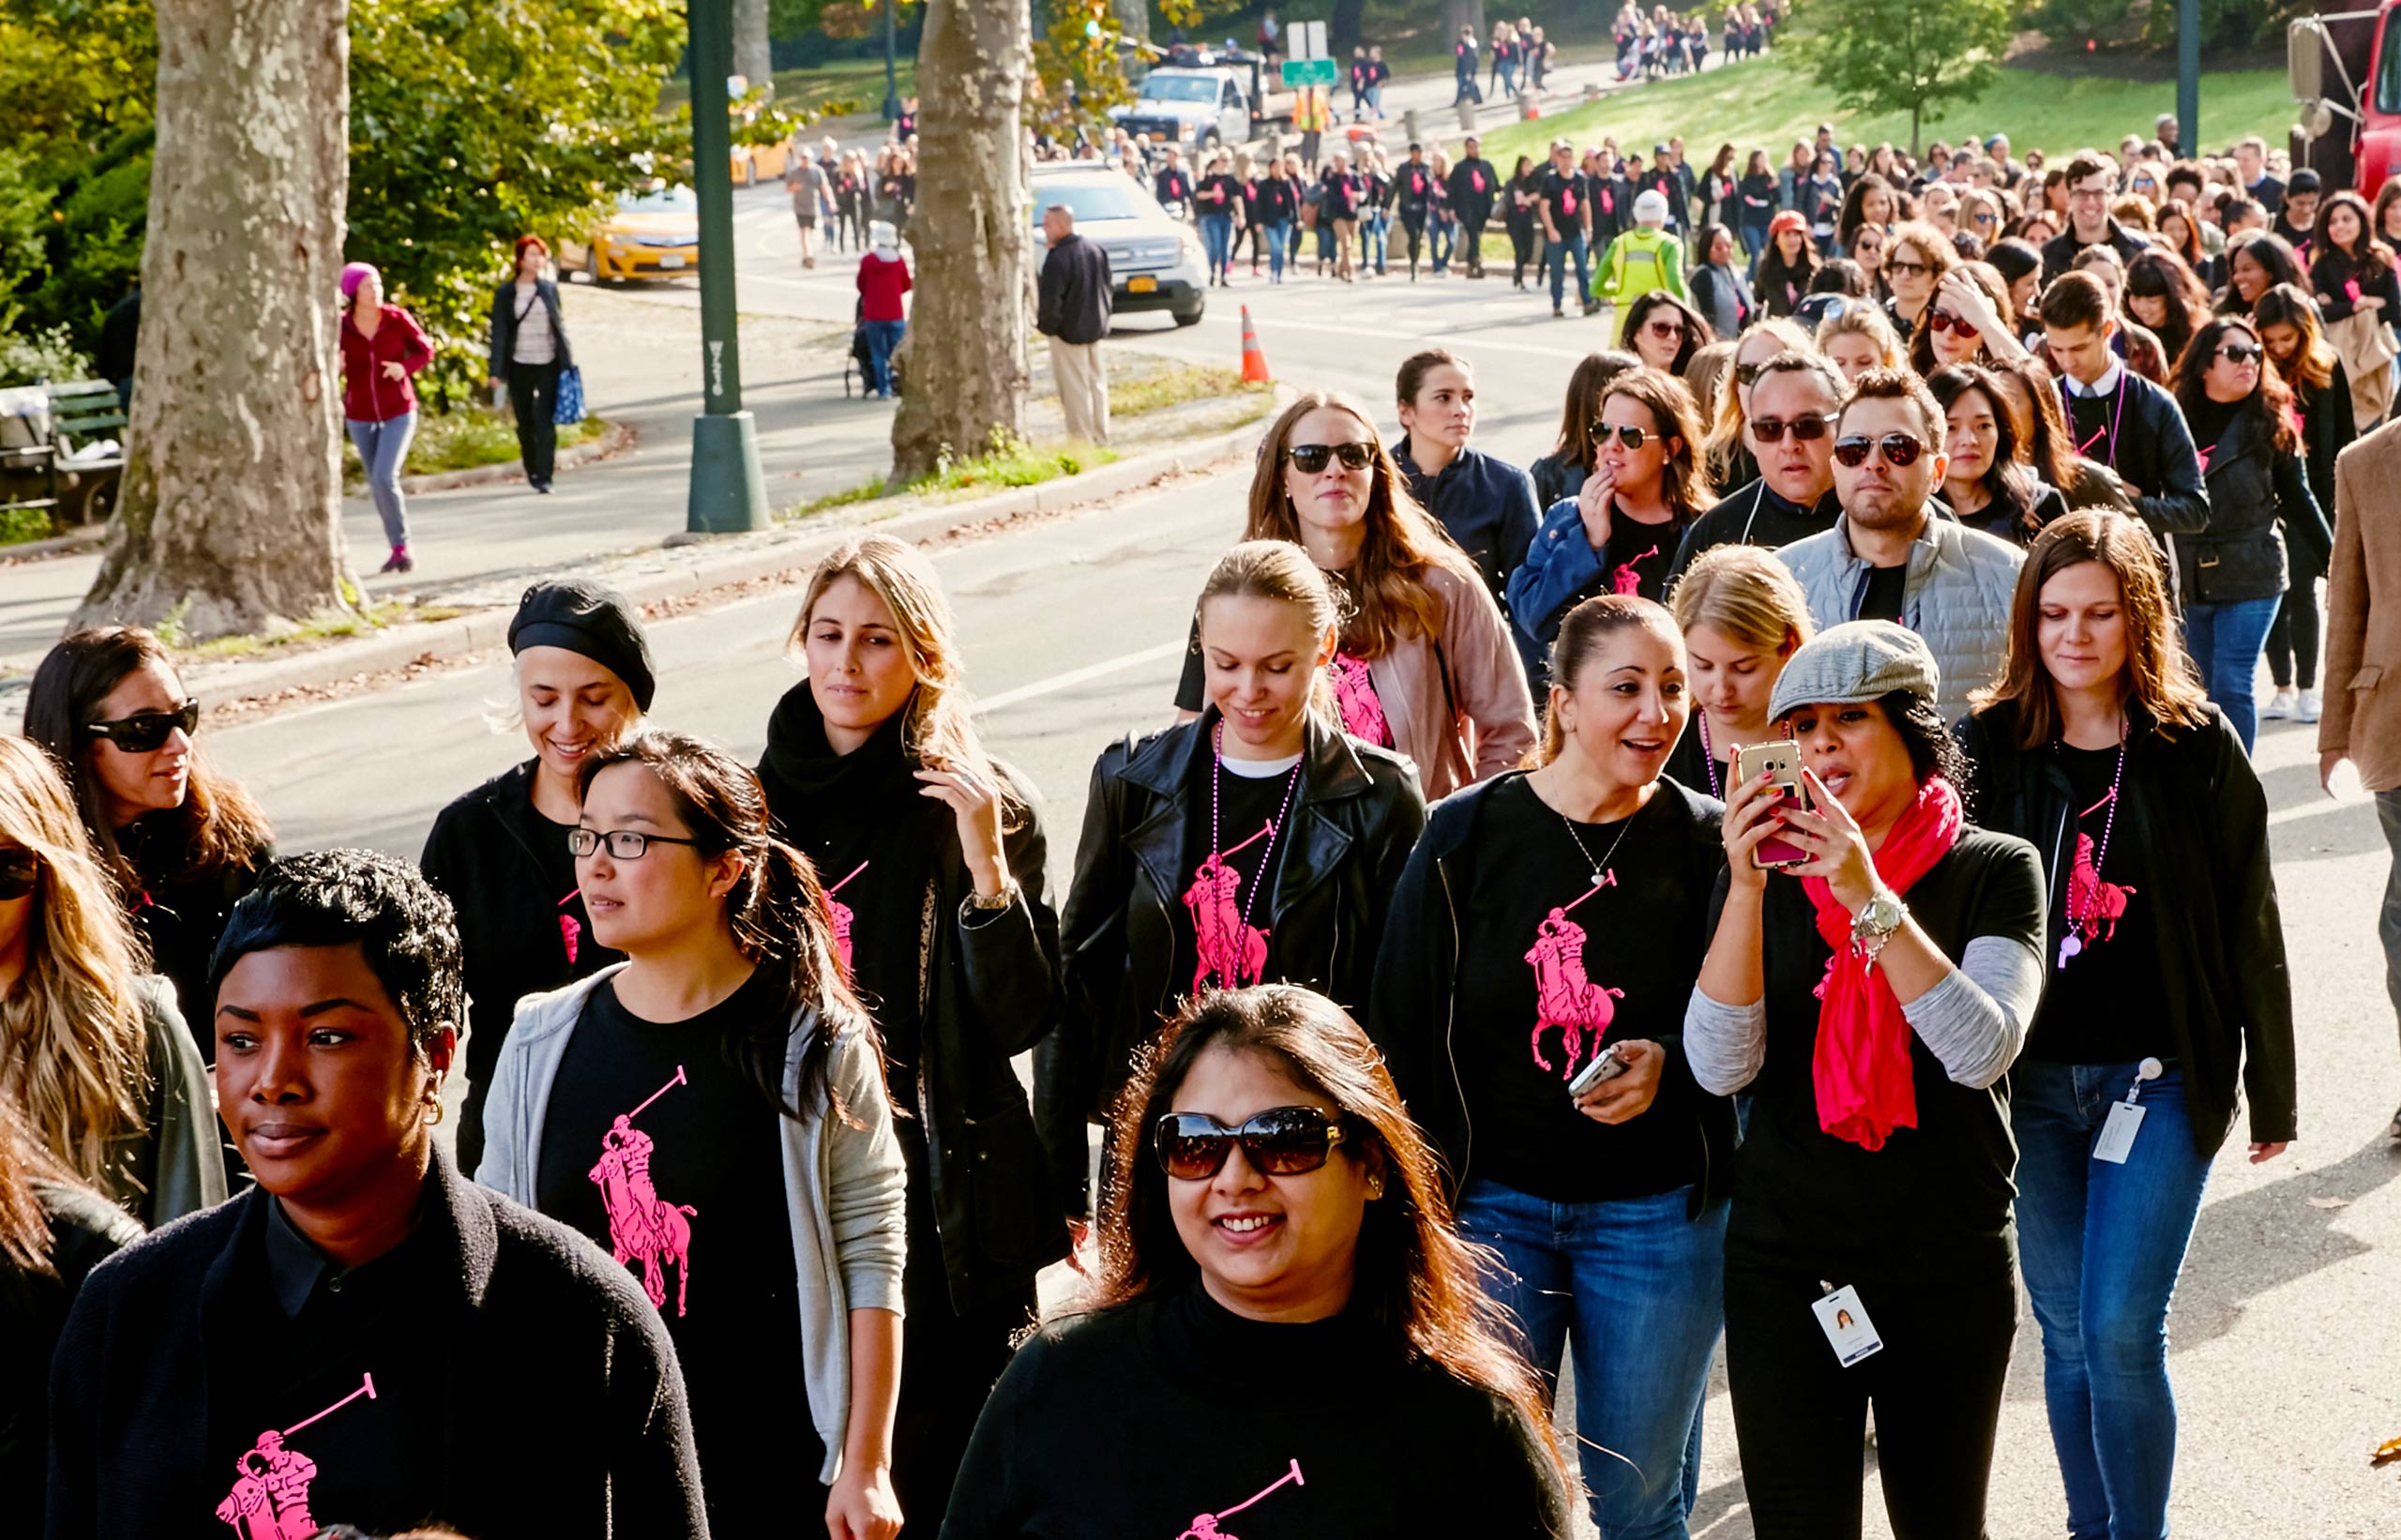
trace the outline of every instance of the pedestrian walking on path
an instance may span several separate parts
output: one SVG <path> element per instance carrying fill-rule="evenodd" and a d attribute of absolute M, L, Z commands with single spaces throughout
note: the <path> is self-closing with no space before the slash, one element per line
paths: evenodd
<path fill-rule="evenodd" d="M 385 303 L 380 271 L 367 263 L 351 263 L 340 271 L 340 293 L 345 304 L 340 337 L 344 381 L 343 409 L 346 428 L 364 467 L 370 493 L 391 551 L 379 571 L 385 574 L 413 572 L 404 495 L 399 481 L 417 423 L 417 401 L 410 378 L 432 360 L 433 349 L 420 325 L 405 309 Z"/>
<path fill-rule="evenodd" d="M 1105 446 L 1110 433 L 1109 385 L 1098 345 L 1110 331 L 1113 298 L 1112 279 L 1108 255 L 1099 244 L 1075 233 L 1073 209 L 1056 203 L 1044 209 L 1043 227 L 1049 248 L 1037 281 L 1037 329 L 1048 339 L 1053 376 L 1070 438 Z"/>
<path fill-rule="evenodd" d="M 526 234 L 516 244 L 517 267 L 511 279 L 496 287 L 491 306 L 487 383 L 494 389 L 506 388 L 511 405 L 521 459 L 531 488 L 541 494 L 550 492 L 554 470 L 556 433 L 555 407 L 560 376 L 573 365 L 555 282 L 543 274 L 551 251 L 539 236 Z"/>
<path fill-rule="evenodd" d="M 860 294 L 860 324 L 868 351 L 868 367 L 863 394 L 889 400 L 896 396 L 892 359 L 907 335 L 904 297 L 914 286 L 907 262 L 899 250 L 898 234 L 893 223 L 879 219 L 869 225 L 870 250 L 862 258 L 855 281 Z"/>
<path fill-rule="evenodd" d="M 804 269 L 815 267 L 815 249 L 821 210 L 826 195 L 826 179 L 823 168 L 804 154 L 794 154 L 786 174 L 783 184 L 791 197 L 798 232 L 799 253 Z"/>

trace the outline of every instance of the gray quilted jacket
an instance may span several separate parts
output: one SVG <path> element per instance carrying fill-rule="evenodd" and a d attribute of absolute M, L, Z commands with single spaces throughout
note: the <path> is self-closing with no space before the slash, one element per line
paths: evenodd
<path fill-rule="evenodd" d="M 1965 715 L 1971 692 L 1998 679 L 2005 660 L 2012 598 L 2022 554 L 2016 546 L 1939 516 L 1931 516 L 1910 551 L 1900 621 L 1925 640 L 1940 666 L 1940 692 L 1936 703 L 1946 722 Z M 1820 629 L 1856 618 L 1868 581 L 1869 565 L 1851 551 L 1847 516 L 1832 529 L 1783 547 L 1775 552 L 1804 588 L 1814 624 Z"/>

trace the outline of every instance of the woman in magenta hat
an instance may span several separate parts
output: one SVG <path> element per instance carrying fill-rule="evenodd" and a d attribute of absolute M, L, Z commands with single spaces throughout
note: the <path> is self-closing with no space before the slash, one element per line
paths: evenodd
<path fill-rule="evenodd" d="M 346 428 L 366 472 L 370 493 L 391 549 L 381 573 L 405 573 L 413 571 L 400 473 L 416 424 L 417 402 L 410 379 L 431 360 L 434 351 L 418 323 L 403 309 L 385 303 L 380 273 L 371 264 L 350 263 L 340 270 L 340 291 L 345 303 L 340 336 L 344 384 L 343 409 Z"/>

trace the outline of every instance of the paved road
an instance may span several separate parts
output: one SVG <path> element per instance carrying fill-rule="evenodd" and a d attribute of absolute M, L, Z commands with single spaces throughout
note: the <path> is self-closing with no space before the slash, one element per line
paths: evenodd
<path fill-rule="evenodd" d="M 2303 1140 L 2289 1156 L 2263 1169 L 2222 1159 L 2202 1217 L 2174 1326 L 2185 1450 L 2178 1532 L 2204 1536 L 2387 1539 L 2401 1531 L 2401 1487 L 2365 1465 L 2372 1445 L 2401 1433 L 2401 1359 L 2392 1306 L 2401 1291 L 2401 1161 L 2381 1133 L 2401 1089 L 2372 926 L 2386 861 L 2370 809 L 2317 796 L 2307 729 L 2270 726 L 2258 758 L 2276 808 L 2273 828 L 2300 1006 Z M 936 556 L 961 616 L 989 741 L 1042 787 L 1063 886 L 1094 754 L 1113 735 L 1163 723 L 1189 605 L 1202 570 L 1238 526 L 1241 482 L 1228 476 L 1004 538 L 953 547 Z M 414 854 L 439 804 L 522 755 L 522 744 L 486 726 L 508 698 L 507 673 L 497 664 L 434 677 L 386 694 L 294 713 L 218 734 L 213 750 L 264 798 L 288 848 L 343 840 Z M 779 653 L 794 596 L 786 593 L 657 626 L 658 719 L 757 751 L 771 703 L 795 678 Z M 2022 1329 L 2004 1423 L 1991 1531 L 1998 1540 L 2038 1540 L 2062 1532 L 2064 1516 L 2043 1419 L 2034 1327 Z M 1722 1381 L 1711 1400 L 1699 1533 L 1724 1540 L 1748 1535 Z M 1564 363 L 1537 355 L 1528 365 L 1553 373 Z"/>

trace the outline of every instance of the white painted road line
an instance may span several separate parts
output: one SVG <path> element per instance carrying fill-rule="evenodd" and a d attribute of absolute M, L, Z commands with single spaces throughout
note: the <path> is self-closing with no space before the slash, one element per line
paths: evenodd
<path fill-rule="evenodd" d="M 974 708 L 975 715 L 988 715 L 998 710 L 1180 654 L 1189 644 L 1182 640 L 1176 640 L 1047 678 L 977 701 Z"/>

